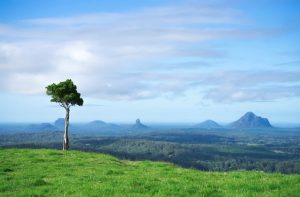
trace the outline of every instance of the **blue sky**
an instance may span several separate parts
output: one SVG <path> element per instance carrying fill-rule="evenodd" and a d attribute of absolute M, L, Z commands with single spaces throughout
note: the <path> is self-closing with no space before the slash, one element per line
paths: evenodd
<path fill-rule="evenodd" d="M 110 122 L 132 122 L 138 117 L 147 122 L 200 122 L 206 119 L 213 119 L 220 122 L 231 122 L 249 110 L 268 118 L 275 123 L 299 123 L 300 111 L 298 107 L 300 103 L 300 2 L 296 0 L 261 0 L 157 1 L 144 1 L 132 0 L 128 1 L 64 0 L 42 1 L 34 0 L 2 0 L 0 6 L 0 122 L 49 122 L 64 116 L 64 111 L 50 100 L 45 93 L 45 85 L 71 78 L 77 85 L 85 101 L 84 107 L 73 107 L 70 120 L 83 122 L 98 119 Z"/>

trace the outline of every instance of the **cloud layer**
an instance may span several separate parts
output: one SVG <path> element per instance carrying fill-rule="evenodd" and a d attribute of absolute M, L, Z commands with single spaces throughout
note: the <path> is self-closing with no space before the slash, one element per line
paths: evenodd
<path fill-rule="evenodd" d="M 100 13 L 62 18 L 45 18 L 20 21 L 13 25 L 0 25 L 0 90 L 28 94 L 44 93 L 44 88 L 47 84 L 60 81 L 71 77 L 78 86 L 79 90 L 86 96 L 104 99 L 145 99 L 173 95 L 184 95 L 187 91 L 192 89 L 199 92 L 199 97 L 217 102 L 234 102 L 260 100 L 274 100 L 289 97 L 299 97 L 300 72 L 288 72 L 263 70 L 258 72 L 251 70 L 242 71 L 238 69 L 226 71 L 221 68 L 206 71 L 205 68 L 213 66 L 210 59 L 221 59 L 226 57 L 226 52 L 212 44 L 223 39 L 246 38 L 256 36 L 257 31 L 239 29 L 242 21 L 237 20 L 242 14 L 238 11 L 224 5 L 200 4 L 192 4 L 194 5 L 157 7 L 128 12 L 112 13 Z"/>

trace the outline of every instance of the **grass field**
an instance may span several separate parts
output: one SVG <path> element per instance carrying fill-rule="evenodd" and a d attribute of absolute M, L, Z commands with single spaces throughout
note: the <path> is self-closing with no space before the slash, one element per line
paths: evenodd
<path fill-rule="evenodd" d="M 57 150 L 50 150 L 42 149 L 38 150 L 24 149 L 0 149 L 0 196 L 273 196 L 300 196 L 300 175 L 269 174 L 260 172 L 240 171 L 226 173 L 220 172 L 206 172 L 190 169 L 184 169 L 167 163 L 144 161 L 130 161 L 120 160 L 108 155 L 75 151 L 71 151 L 65 152 Z"/>

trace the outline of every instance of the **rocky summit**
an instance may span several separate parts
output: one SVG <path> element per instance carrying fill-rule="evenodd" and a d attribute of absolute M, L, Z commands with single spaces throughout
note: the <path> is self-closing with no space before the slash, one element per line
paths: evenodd
<path fill-rule="evenodd" d="M 140 129 L 148 129 L 149 127 L 141 123 L 140 119 L 136 119 L 136 123 L 132 126 L 132 129 L 137 129 L 135 130 Z"/>
<path fill-rule="evenodd" d="M 262 118 L 264 117 L 257 116 L 252 112 L 247 112 L 246 114 L 241 117 L 241 118 L 234 122 L 229 125 L 229 127 L 234 128 L 272 128 L 272 126 L 267 118 Z"/>

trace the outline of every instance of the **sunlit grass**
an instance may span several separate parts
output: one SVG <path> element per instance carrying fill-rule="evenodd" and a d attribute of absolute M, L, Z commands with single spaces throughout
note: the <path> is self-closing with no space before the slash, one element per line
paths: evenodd
<path fill-rule="evenodd" d="M 6 149 L 0 149 L 0 196 L 113 196 L 138 196 L 142 195 L 147 196 L 273 196 L 296 196 L 300 194 L 300 175 L 267 174 L 269 173 L 240 171 L 227 173 L 219 172 L 204 172 L 196 170 L 179 168 L 171 164 L 158 162 L 142 161 L 137 162 L 120 160 L 108 155 L 93 153 L 88 153 L 77 151 L 70 151 L 66 152 L 55 150 Z"/>

